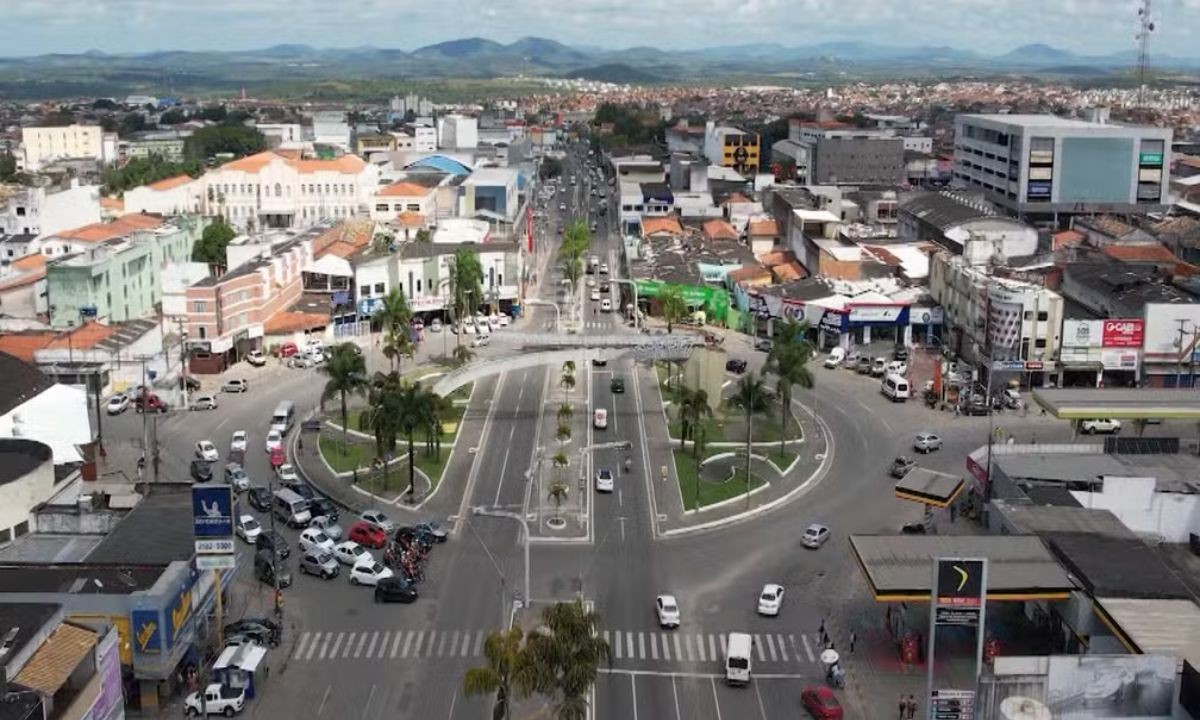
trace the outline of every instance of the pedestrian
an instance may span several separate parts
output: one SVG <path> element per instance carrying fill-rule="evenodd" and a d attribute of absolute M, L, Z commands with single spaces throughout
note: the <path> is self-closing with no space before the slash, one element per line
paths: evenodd
<path fill-rule="evenodd" d="M 855 646 L 856 640 L 856 633 L 852 628 L 849 632 L 848 643 L 848 647 L 849 653 L 853 654 Z"/>
<path fill-rule="evenodd" d="M 951 524 L 955 522 L 957 513 L 956 504 L 952 503 L 949 507 L 949 512 Z"/>
<path fill-rule="evenodd" d="M 299 436 L 297 442 L 297 446 L 298 450 L 302 452 L 303 450 L 303 441 L 302 436 Z"/>
<path fill-rule="evenodd" d="M 818 635 L 824 638 L 826 635 L 826 628 L 825 619 L 822 617 L 819 624 Z"/>
<path fill-rule="evenodd" d="M 915 720 L 918 707 L 917 702 L 914 695 L 910 694 L 907 701 L 907 720 Z"/>
<path fill-rule="evenodd" d="M 908 707 L 908 702 L 903 693 L 900 696 L 899 705 L 899 709 L 898 720 L 906 720 L 906 718 Z"/>

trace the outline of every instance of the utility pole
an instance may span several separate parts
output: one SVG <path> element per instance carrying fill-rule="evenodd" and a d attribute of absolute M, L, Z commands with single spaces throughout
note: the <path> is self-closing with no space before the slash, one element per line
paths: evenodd
<path fill-rule="evenodd" d="M 1177 332 L 1177 339 L 1175 343 L 1178 353 L 1176 360 L 1177 371 L 1176 376 L 1176 385 L 1177 389 L 1183 387 L 1182 382 L 1182 368 L 1184 348 L 1183 339 L 1186 333 L 1185 326 L 1189 321 L 1187 318 L 1179 318 L 1175 320 L 1179 326 Z"/>

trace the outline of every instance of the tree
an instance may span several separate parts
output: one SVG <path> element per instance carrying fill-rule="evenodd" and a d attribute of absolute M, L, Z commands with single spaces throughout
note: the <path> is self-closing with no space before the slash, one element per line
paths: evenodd
<path fill-rule="evenodd" d="M 185 123 L 188 119 L 186 113 L 181 109 L 177 108 L 173 108 L 161 114 L 159 120 L 159 125 L 175 125 Z"/>
<path fill-rule="evenodd" d="M 11 182 L 17 176 L 17 165 L 15 157 L 9 150 L 0 155 L 0 182 Z"/>
<path fill-rule="evenodd" d="M 484 275 L 478 254 L 473 248 L 461 248 L 455 252 L 452 269 L 454 280 L 452 287 L 454 292 L 453 301 L 456 319 L 460 319 L 466 315 L 473 315 L 483 296 L 483 290 L 482 286 Z"/>
<path fill-rule="evenodd" d="M 415 350 L 409 329 L 412 318 L 412 314 L 402 289 L 398 286 L 392 288 L 382 300 L 380 309 L 375 313 L 373 320 L 377 320 L 385 333 L 383 344 L 383 353 L 388 359 L 392 369 L 397 370 L 397 363 L 402 363 L 404 357 L 412 357 Z"/>
<path fill-rule="evenodd" d="M 679 286 L 669 285 L 663 288 L 658 297 L 659 303 L 663 316 L 667 323 L 668 334 L 672 333 L 674 324 L 684 319 L 687 309 L 687 305 Z"/>
<path fill-rule="evenodd" d="M 158 154 L 153 154 L 147 157 L 130 159 L 125 165 L 118 167 L 114 165 L 105 167 L 101 175 L 104 192 L 110 195 L 120 195 L 126 190 L 184 174 L 197 178 L 203 171 L 202 164 L 194 160 L 179 162 L 168 161 Z"/>
<path fill-rule="evenodd" d="M 420 228 L 415 235 L 415 241 L 419 243 L 428 243 L 432 241 L 432 233 L 426 228 Z"/>
<path fill-rule="evenodd" d="M 685 449 L 686 438 L 690 435 L 693 439 L 693 452 L 698 458 L 697 435 L 697 430 L 702 419 L 712 415 L 712 410 L 708 402 L 707 392 L 702 389 L 690 391 L 685 388 L 681 390 L 681 396 L 679 404 L 679 411 L 681 422 L 681 452 Z"/>
<path fill-rule="evenodd" d="M 193 246 L 192 261 L 207 263 L 211 265 L 226 266 L 226 248 L 229 243 L 237 234 L 233 228 L 221 218 L 217 218 L 204 229 L 201 239 Z"/>
<path fill-rule="evenodd" d="M 255 129 L 239 125 L 218 125 L 199 129 L 185 141 L 185 155 L 191 159 L 206 160 L 220 154 L 227 154 L 240 157 L 264 151 L 267 147 L 265 137 Z"/>
<path fill-rule="evenodd" d="M 555 502 L 555 514 L 556 518 L 561 520 L 561 514 L 560 510 L 562 501 L 564 501 L 568 495 L 569 487 L 567 483 L 561 480 L 559 480 L 551 484 L 548 493 L 549 497 Z"/>
<path fill-rule="evenodd" d="M 807 325 L 790 319 L 785 321 L 779 341 L 773 345 L 767 360 L 767 370 L 777 377 L 776 387 L 781 407 L 781 425 L 780 454 L 785 452 L 788 422 L 791 412 L 792 391 L 795 385 L 805 389 L 812 389 L 814 385 L 814 378 L 807 364 L 814 354 L 812 347 L 806 338 Z"/>
<path fill-rule="evenodd" d="M 552 463 L 558 471 L 559 479 L 561 482 L 562 469 L 568 466 L 569 462 L 569 458 L 565 452 L 560 450 L 552 457 Z"/>
<path fill-rule="evenodd" d="M 396 421 L 398 402 L 402 384 L 399 375 L 395 373 L 376 373 L 370 384 L 368 399 L 368 408 L 360 416 L 360 427 L 371 431 L 376 441 L 376 457 L 384 458 L 395 449 L 396 441 L 400 429 Z M 384 461 L 384 489 L 388 487 L 388 464 Z"/>
<path fill-rule="evenodd" d="M 562 162 L 556 158 L 547 156 L 543 158 L 539 168 L 540 177 L 545 180 L 556 177 L 562 174 Z"/>
<path fill-rule="evenodd" d="M 579 598 L 569 602 L 557 603 L 542 609 L 542 621 L 544 628 L 526 638 L 525 655 L 529 666 L 529 681 L 532 689 L 552 700 L 556 717 L 560 720 L 584 720 L 588 709 L 587 697 L 598 675 L 601 664 L 610 662 L 610 647 L 598 630 L 599 618 L 596 613 L 585 608 Z"/>
<path fill-rule="evenodd" d="M 574 375 L 566 374 L 564 374 L 560 380 L 560 384 L 563 388 L 565 393 L 565 397 L 569 398 L 571 392 L 576 387 L 576 380 Z"/>
<path fill-rule="evenodd" d="M 410 499 L 415 495 L 415 466 L 414 445 L 415 433 L 417 429 L 426 425 L 428 420 L 430 396 L 418 383 L 404 383 L 396 397 L 395 422 L 407 439 L 409 478 L 407 493 Z"/>
<path fill-rule="evenodd" d="M 225 121 L 227 117 L 227 111 L 225 105 L 216 104 L 212 104 L 199 109 L 195 111 L 194 116 L 196 119 L 219 123 Z"/>
<path fill-rule="evenodd" d="M 328 378 L 321 396 L 322 403 L 336 397 L 340 399 L 340 414 L 343 428 L 342 439 L 343 453 L 348 435 L 348 419 L 347 396 L 364 394 L 368 386 L 365 362 L 364 358 L 351 343 L 344 343 L 334 347 L 332 355 L 328 362 L 320 367 L 320 371 Z"/>
<path fill-rule="evenodd" d="M 557 410 L 557 418 L 560 424 L 569 423 L 573 417 L 574 411 L 573 406 L 570 404 L 565 402 L 560 404 Z"/>
<path fill-rule="evenodd" d="M 529 666 L 524 651 L 524 634 L 519 626 L 508 629 L 489 632 L 483 644 L 484 665 L 468 669 L 463 679 L 463 691 L 466 696 L 487 695 L 494 694 L 493 718 L 502 718 L 506 720 L 511 717 L 511 703 L 514 698 L 527 696 L 532 686 L 529 677 Z"/>
<path fill-rule="evenodd" d="M 461 366 L 472 360 L 475 354 L 469 347 L 461 345 L 457 345 L 453 352 L 453 358 L 455 363 Z"/>
<path fill-rule="evenodd" d="M 432 454 L 440 463 L 441 438 L 444 429 L 442 419 L 452 408 L 452 402 L 449 397 L 444 397 L 435 393 L 430 389 L 426 389 L 425 394 L 427 402 L 426 412 L 429 432 L 427 437 L 426 450 L 427 455 Z"/>
<path fill-rule="evenodd" d="M 733 396 L 729 398 L 728 403 L 733 407 L 741 409 L 745 412 L 746 434 L 746 485 L 747 507 L 749 504 L 750 494 L 752 442 L 752 416 L 757 413 L 763 412 L 767 410 L 772 399 L 772 394 L 761 377 L 750 372 L 738 381 L 737 389 Z"/>
<path fill-rule="evenodd" d="M 572 435 L 571 425 L 564 423 L 558 425 L 556 432 L 556 438 L 560 443 L 560 444 L 570 439 Z"/>

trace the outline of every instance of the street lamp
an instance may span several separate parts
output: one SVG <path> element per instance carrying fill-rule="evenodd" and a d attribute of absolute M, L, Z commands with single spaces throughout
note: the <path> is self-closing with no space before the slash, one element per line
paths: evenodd
<path fill-rule="evenodd" d="M 609 282 L 613 284 L 627 284 L 632 288 L 633 302 L 633 313 L 634 329 L 636 332 L 639 328 L 639 315 L 640 311 L 638 297 L 638 289 L 635 281 L 631 279 L 610 278 Z"/>
<path fill-rule="evenodd" d="M 545 306 L 552 307 L 555 311 L 556 318 L 555 323 L 555 331 L 560 333 L 561 323 L 561 311 L 557 302 L 550 301 L 533 298 L 527 298 L 525 301 L 525 305 L 530 306 Z"/>
<path fill-rule="evenodd" d="M 524 560 L 524 589 L 523 604 L 527 606 L 530 601 L 530 530 L 526 518 L 519 514 L 502 510 L 490 509 L 475 505 L 472 509 L 472 515 L 481 516 L 504 518 L 518 522 L 522 529 Z"/>

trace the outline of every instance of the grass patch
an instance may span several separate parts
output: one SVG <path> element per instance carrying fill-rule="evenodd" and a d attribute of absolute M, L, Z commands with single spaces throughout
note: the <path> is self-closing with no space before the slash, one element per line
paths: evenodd
<path fill-rule="evenodd" d="M 373 447 L 352 441 L 346 442 L 344 446 L 340 440 L 322 434 L 319 439 L 319 449 L 325 460 L 335 472 L 348 472 L 358 468 L 369 466 L 375 455 Z"/>
<path fill-rule="evenodd" d="M 423 448 L 415 447 L 416 466 L 429 477 L 433 488 L 437 487 L 448 463 L 451 448 L 446 446 L 444 439 L 440 454 L 426 454 Z M 405 464 L 404 470 L 407 479 L 407 468 Z"/>
<path fill-rule="evenodd" d="M 443 445 L 453 441 L 468 408 L 461 406 L 450 406 L 442 415 L 443 432 L 441 438 Z M 369 427 L 364 427 L 362 423 L 364 408 L 351 409 L 349 415 L 350 429 L 369 434 L 373 433 Z M 414 435 L 414 444 L 419 446 L 424 444 L 429 434 L 427 429 L 423 427 L 417 429 Z M 407 441 L 407 437 L 401 434 L 398 438 L 398 444 L 405 445 Z M 335 423 L 340 422 L 340 417 L 335 416 L 331 418 Z"/>
<path fill-rule="evenodd" d="M 746 477 L 744 469 L 736 470 L 734 479 L 718 484 L 707 481 L 699 478 L 699 468 L 695 459 L 688 453 L 681 453 L 677 449 L 673 451 L 678 480 L 685 508 L 689 510 L 701 508 L 733 498 L 744 495 L 746 491 Z M 760 478 L 751 474 L 751 490 L 764 484 Z M 697 489 L 700 495 L 697 499 Z"/>
<path fill-rule="evenodd" d="M 393 465 L 389 468 L 387 476 L 381 473 L 377 475 L 361 474 L 358 485 L 362 489 L 375 495 L 386 498 L 395 498 L 407 490 L 408 484 L 407 466 L 402 463 Z"/>
<path fill-rule="evenodd" d="M 796 453 L 772 451 L 766 456 L 781 470 L 786 470 L 797 457 Z"/>

